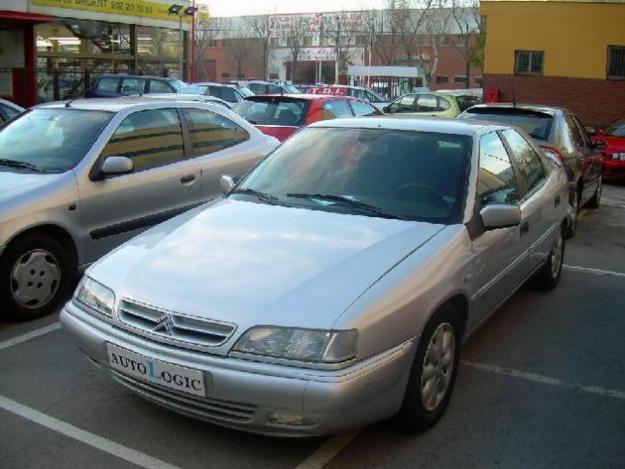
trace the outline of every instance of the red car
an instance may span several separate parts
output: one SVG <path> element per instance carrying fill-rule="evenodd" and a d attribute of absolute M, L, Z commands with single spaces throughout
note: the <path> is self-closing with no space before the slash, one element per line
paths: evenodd
<path fill-rule="evenodd" d="M 600 129 L 596 135 L 592 137 L 593 143 L 604 142 L 606 146 L 602 151 L 604 156 L 603 161 L 603 174 L 605 178 L 625 178 L 625 118 L 614 123 L 605 129 Z"/>
<path fill-rule="evenodd" d="M 256 95 L 245 98 L 236 108 L 237 112 L 264 133 L 283 141 L 302 127 L 317 121 L 345 117 L 376 115 L 383 114 L 373 106 L 363 100 L 346 96 L 329 96 L 306 94 L 299 95 Z"/>

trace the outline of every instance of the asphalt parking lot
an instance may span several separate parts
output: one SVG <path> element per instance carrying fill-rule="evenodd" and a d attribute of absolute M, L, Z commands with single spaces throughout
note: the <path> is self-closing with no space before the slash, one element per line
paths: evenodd
<path fill-rule="evenodd" d="M 570 468 L 625 468 L 625 184 L 607 184 L 600 210 L 584 212 L 577 236 L 568 244 L 562 281 L 554 292 L 546 293 L 524 288 L 506 304 L 466 343 L 454 395 L 445 417 L 428 433 L 406 436 L 386 421 L 347 435 L 310 439 L 273 439 L 220 428 L 171 413 L 132 395 L 83 358 L 58 324 L 58 314 L 27 324 L 0 323 L 0 466 L 9 468 L 140 467 L 220 468 L 259 467 L 344 468 L 348 467 L 489 468 L 565 467 Z"/>

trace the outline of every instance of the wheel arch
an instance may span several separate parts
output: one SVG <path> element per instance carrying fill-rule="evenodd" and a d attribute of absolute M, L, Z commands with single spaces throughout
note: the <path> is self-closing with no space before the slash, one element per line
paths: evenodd
<path fill-rule="evenodd" d="M 12 237 L 7 243 L 5 251 L 13 244 L 17 241 L 25 237 L 32 235 L 44 235 L 56 241 L 69 253 L 73 268 L 76 268 L 78 263 L 78 252 L 77 243 L 68 231 L 59 225 L 50 223 L 47 223 L 27 228 Z"/>

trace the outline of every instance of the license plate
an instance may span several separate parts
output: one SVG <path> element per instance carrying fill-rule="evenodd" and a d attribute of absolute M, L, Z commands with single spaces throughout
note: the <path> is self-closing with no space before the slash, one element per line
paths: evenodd
<path fill-rule="evenodd" d="M 108 343 L 107 349 L 110 367 L 122 374 L 181 392 L 202 397 L 206 395 L 204 375 L 201 371 L 165 362 L 144 356 Z"/>

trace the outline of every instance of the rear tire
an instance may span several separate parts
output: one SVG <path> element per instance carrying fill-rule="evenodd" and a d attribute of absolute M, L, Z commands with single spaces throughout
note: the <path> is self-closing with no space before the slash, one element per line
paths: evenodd
<path fill-rule="evenodd" d="M 537 288 L 543 290 L 551 290 L 555 288 L 559 282 L 561 274 L 565 250 L 565 238 L 563 235 L 564 230 L 562 226 L 556 231 L 556 237 L 553 244 L 546 263 L 537 273 L 532 284 Z"/>
<path fill-rule="evenodd" d="M 41 234 L 30 234 L 17 239 L 9 245 L 0 260 L 0 302 L 9 308 L 3 312 L 4 317 L 15 320 L 24 321 L 42 317 L 50 313 L 67 291 L 75 271 L 75 266 L 70 253 L 54 239 Z"/>
<path fill-rule="evenodd" d="M 570 193 L 570 200 L 572 215 L 567 225 L 567 229 L 566 236 L 569 239 L 573 237 L 576 231 L 578 223 L 579 202 L 580 200 L 578 193 Z"/>
<path fill-rule="evenodd" d="M 405 429 L 412 431 L 424 431 L 436 423 L 443 416 L 451 397 L 455 383 L 459 361 L 462 336 L 462 327 L 458 312 L 449 304 L 440 308 L 430 319 L 423 330 L 411 368 L 411 372 L 407 385 L 402 406 L 396 417 L 397 422 Z"/>
<path fill-rule="evenodd" d="M 598 209 L 600 206 L 601 197 L 602 193 L 602 176 L 600 176 L 599 179 L 598 185 L 593 196 L 589 201 L 588 204 L 588 208 L 593 209 Z"/>

